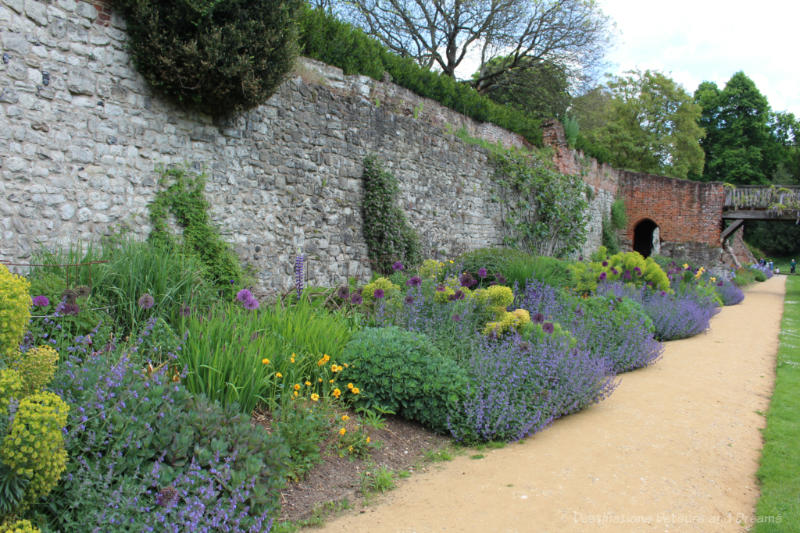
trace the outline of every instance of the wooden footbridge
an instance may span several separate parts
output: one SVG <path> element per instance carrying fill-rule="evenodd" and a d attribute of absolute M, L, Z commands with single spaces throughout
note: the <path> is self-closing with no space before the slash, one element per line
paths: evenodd
<path fill-rule="evenodd" d="M 747 220 L 790 220 L 800 223 L 800 186 L 735 186 L 725 185 L 725 196 L 723 206 L 723 218 L 734 221 L 722 231 L 721 240 L 724 242 L 728 236 L 732 234 Z"/>

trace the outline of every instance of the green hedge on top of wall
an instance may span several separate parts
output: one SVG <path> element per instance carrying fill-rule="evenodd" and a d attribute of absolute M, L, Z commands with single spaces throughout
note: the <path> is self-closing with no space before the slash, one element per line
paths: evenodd
<path fill-rule="evenodd" d="M 540 122 L 509 106 L 501 105 L 482 95 L 469 85 L 419 66 L 412 58 L 400 56 L 391 52 L 377 41 L 349 23 L 339 20 L 322 10 L 307 6 L 301 11 L 299 23 L 300 54 L 341 68 L 345 74 L 362 74 L 380 81 L 385 71 L 391 75 L 393 82 L 410 90 L 421 96 L 432 99 L 447 107 L 481 122 L 490 122 L 521 135 L 529 142 L 537 146 L 542 144 L 542 135 Z"/>

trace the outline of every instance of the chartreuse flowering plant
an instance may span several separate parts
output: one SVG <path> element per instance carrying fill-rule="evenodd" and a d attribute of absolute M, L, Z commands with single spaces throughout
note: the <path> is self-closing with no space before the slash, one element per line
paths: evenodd
<path fill-rule="evenodd" d="M 10 359 L 17 353 L 18 347 L 22 341 L 25 329 L 30 319 L 30 311 L 32 300 L 29 291 L 30 284 L 24 277 L 11 273 L 5 265 L 0 264 L 0 358 Z"/>

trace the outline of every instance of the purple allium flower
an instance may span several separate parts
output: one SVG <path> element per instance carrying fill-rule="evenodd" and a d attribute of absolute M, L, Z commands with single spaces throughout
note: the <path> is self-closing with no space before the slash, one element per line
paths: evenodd
<path fill-rule="evenodd" d="M 477 274 L 479 278 L 483 279 L 487 277 L 488 273 L 487 274 L 487 269 L 482 267 L 483 268 L 478 269 Z"/>
<path fill-rule="evenodd" d="M 258 309 L 260 305 L 258 301 L 254 297 L 250 296 L 252 297 L 250 298 L 244 302 L 243 303 L 243 307 L 248 310 L 253 310 Z"/>
<path fill-rule="evenodd" d="M 451 301 L 455 301 L 464 299 L 464 295 L 463 291 L 459 290 L 457 290 L 447 298 Z"/>
<path fill-rule="evenodd" d="M 499 273 L 495 275 L 495 276 L 497 283 L 501 285 L 505 285 L 507 282 L 506 278 L 501 274 Z"/>
<path fill-rule="evenodd" d="M 544 315 L 541 313 L 535 313 L 532 318 L 533 323 L 543 323 L 544 321 Z"/>
<path fill-rule="evenodd" d="M 609 266 L 608 265 L 608 261 L 603 260 L 605 261 L 602 262 L 602 266 L 605 267 Z"/>
<path fill-rule="evenodd" d="M 45 307 L 49 306 L 50 302 L 48 297 L 43 295 L 40 295 L 33 298 L 32 302 L 34 307 Z"/>
<path fill-rule="evenodd" d="M 632 275 L 630 270 L 625 270 L 625 271 L 623 274 L 623 281 L 631 281 L 632 279 Z"/>
<path fill-rule="evenodd" d="M 149 293 L 145 293 L 139 298 L 138 302 L 138 306 L 142 309 L 147 310 L 152 308 L 155 302 L 153 297 Z"/>
<path fill-rule="evenodd" d="M 236 296 L 236 300 L 242 303 L 244 303 L 253 298 L 253 296 L 250 290 L 246 289 L 243 289 L 238 292 Z"/>
<path fill-rule="evenodd" d="M 466 272 L 460 276 L 459 281 L 461 286 L 469 288 L 478 283 L 469 273 Z"/>
<path fill-rule="evenodd" d="M 376 299 L 382 299 L 385 295 L 385 293 L 383 289 L 378 288 L 377 290 L 376 288 L 372 296 Z"/>
<path fill-rule="evenodd" d="M 304 256 L 298 255 L 296 257 L 294 269 L 295 277 L 295 286 L 298 298 L 302 295 L 303 288 L 304 274 Z"/>
<path fill-rule="evenodd" d="M 66 302 L 61 306 L 61 310 L 60 312 L 64 315 L 77 315 L 80 311 L 80 307 L 75 303 L 70 303 Z"/>
<path fill-rule="evenodd" d="M 445 286 L 443 285 L 439 285 L 436 287 L 436 291 L 439 292 L 444 292 L 445 290 Z"/>
<path fill-rule="evenodd" d="M 421 278 L 418 276 L 414 276 L 407 280 L 406 285 L 412 287 L 419 287 L 421 284 Z"/>
<path fill-rule="evenodd" d="M 615 269 L 617 268 L 613 267 L 611 268 L 611 272 L 613 275 L 617 275 L 619 272 Z"/>
<path fill-rule="evenodd" d="M 352 295 L 350 299 L 351 303 L 355 305 L 359 305 L 363 303 L 363 299 L 361 294 L 360 293 L 356 293 Z"/>
<path fill-rule="evenodd" d="M 542 324 L 542 328 L 544 332 L 550 334 L 554 332 L 554 324 L 551 322 L 545 322 Z"/>
<path fill-rule="evenodd" d="M 404 265 L 399 260 L 392 265 L 393 272 L 394 270 L 395 272 L 404 270 Z"/>
<path fill-rule="evenodd" d="M 641 275 L 642 273 L 641 269 L 637 266 L 638 267 L 634 267 L 633 272 L 637 275 Z"/>
<path fill-rule="evenodd" d="M 337 296 L 341 299 L 346 300 L 350 297 L 350 293 L 349 288 L 348 286 L 343 286 L 339 288 L 337 292 Z"/>
<path fill-rule="evenodd" d="M 406 296 L 404 301 L 405 301 L 406 304 L 413 304 L 415 300 L 413 296 L 409 294 L 409 295 Z"/>
<path fill-rule="evenodd" d="M 599 276 L 598 280 L 601 281 L 605 280 L 607 276 L 606 272 L 601 272 L 601 274 Z"/>

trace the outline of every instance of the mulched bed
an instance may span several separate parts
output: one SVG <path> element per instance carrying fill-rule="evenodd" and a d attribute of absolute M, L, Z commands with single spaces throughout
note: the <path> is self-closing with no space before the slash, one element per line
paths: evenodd
<path fill-rule="evenodd" d="M 308 518 L 313 514 L 314 510 L 329 502 L 340 502 L 346 499 L 351 506 L 363 500 L 360 490 L 362 473 L 382 466 L 393 471 L 406 471 L 413 472 L 425 469 L 424 462 L 425 452 L 444 448 L 452 442 L 450 438 L 433 433 L 419 425 L 396 417 L 387 417 L 385 429 L 380 430 L 369 428 L 369 434 L 373 442 L 381 442 L 380 446 L 372 450 L 367 458 L 340 457 L 329 443 L 323 444 L 322 461 L 311 469 L 303 479 L 295 483 L 290 482 L 281 495 L 282 510 L 280 521 L 296 521 Z"/>

